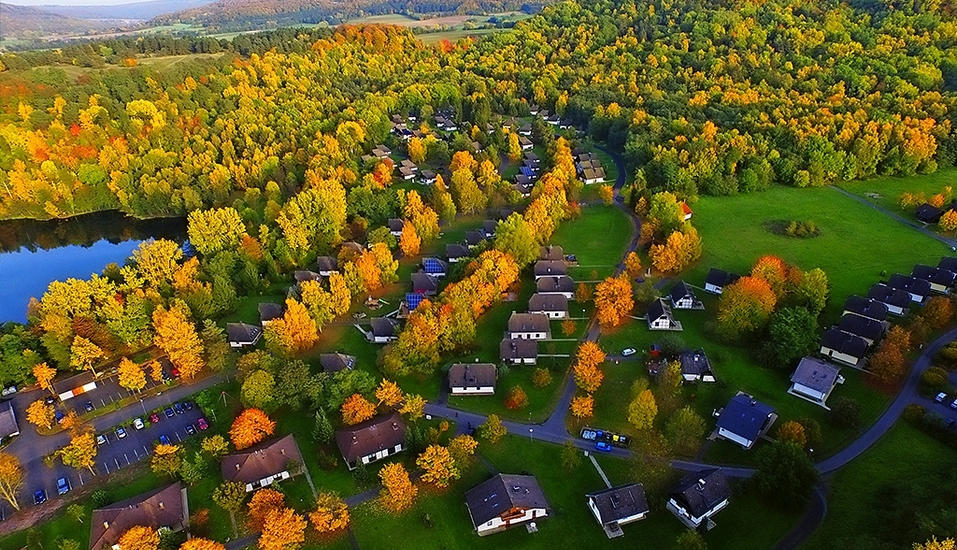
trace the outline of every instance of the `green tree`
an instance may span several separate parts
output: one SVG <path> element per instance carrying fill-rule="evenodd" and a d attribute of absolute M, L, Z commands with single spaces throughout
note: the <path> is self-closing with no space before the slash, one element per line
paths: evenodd
<path fill-rule="evenodd" d="M 578 467 L 582 462 L 582 458 L 583 454 L 581 450 L 577 448 L 573 440 L 570 439 L 565 441 L 562 446 L 561 456 L 562 466 L 566 469 L 572 470 Z"/>
<path fill-rule="evenodd" d="M 813 316 L 817 317 L 824 308 L 827 300 L 829 289 L 829 283 L 825 272 L 818 267 L 804 273 L 794 290 L 795 298 L 810 311 Z"/>
<path fill-rule="evenodd" d="M 792 370 L 800 358 L 813 352 L 818 348 L 818 324 L 816 316 L 804 307 L 789 307 L 780 309 L 772 314 L 768 326 L 768 338 L 762 349 L 762 360 L 766 365 L 788 371 Z"/>
<path fill-rule="evenodd" d="M 326 444 L 332 441 L 334 434 L 333 428 L 329 420 L 324 411 L 320 409 L 314 414 L 314 422 L 312 434 L 314 439 L 321 443 Z"/>
<path fill-rule="evenodd" d="M 753 479 L 760 492 L 766 496 L 773 505 L 789 510 L 800 510 L 808 501 L 818 478 L 818 473 L 814 465 L 800 446 L 790 441 L 772 443 L 762 448 L 757 455 L 757 470 Z"/>
<path fill-rule="evenodd" d="M 521 269 L 538 259 L 539 246 L 531 229 L 521 214 L 513 213 L 497 225 L 495 235 L 494 248 L 512 255 Z"/>
<path fill-rule="evenodd" d="M 249 375 L 242 384 L 241 391 L 241 400 L 244 406 L 249 407 L 262 409 L 268 411 L 272 410 L 275 406 L 275 380 L 272 374 L 263 370 L 256 370 Z"/>
<path fill-rule="evenodd" d="M 491 414 L 486 418 L 486 422 L 479 427 L 479 435 L 493 444 L 497 442 L 507 434 L 507 430 L 497 415 Z"/>
<path fill-rule="evenodd" d="M 689 405 L 678 410 L 668 421 L 665 428 L 665 434 L 669 441 L 677 452 L 689 455 L 694 454 L 701 445 L 706 429 L 705 421 Z"/>
<path fill-rule="evenodd" d="M 686 530 L 679 535 L 674 546 L 675 550 L 707 550 L 707 545 L 701 534 L 696 531 L 690 530 Z"/>
<path fill-rule="evenodd" d="M 658 411 L 656 400 L 650 390 L 646 389 L 635 396 L 628 408 L 628 421 L 639 430 L 643 430 L 651 428 Z"/>
<path fill-rule="evenodd" d="M 214 489 L 212 496 L 213 501 L 219 506 L 231 514 L 241 509 L 246 498 L 247 494 L 243 483 L 234 481 L 225 481 Z"/>
<path fill-rule="evenodd" d="M 203 323 L 203 327 L 199 335 L 202 342 L 203 350 L 203 354 L 206 364 L 215 372 L 220 372 L 229 367 L 233 359 L 233 355 L 224 331 L 212 319 L 205 319 Z"/>

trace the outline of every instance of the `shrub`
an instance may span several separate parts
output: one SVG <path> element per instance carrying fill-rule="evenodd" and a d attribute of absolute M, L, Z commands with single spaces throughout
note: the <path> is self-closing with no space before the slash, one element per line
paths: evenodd
<path fill-rule="evenodd" d="M 945 385 L 947 381 L 948 375 L 947 371 L 940 367 L 933 366 L 925 370 L 921 375 L 921 382 L 931 388 L 939 388 Z"/>
<path fill-rule="evenodd" d="M 860 404 L 854 399 L 846 397 L 840 397 L 832 401 L 831 409 L 827 417 L 831 423 L 839 427 L 846 428 L 852 428 L 857 426 L 860 421 Z"/>

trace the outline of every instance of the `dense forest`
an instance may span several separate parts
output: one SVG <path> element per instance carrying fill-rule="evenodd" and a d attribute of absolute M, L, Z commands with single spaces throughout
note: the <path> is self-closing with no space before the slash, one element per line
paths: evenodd
<path fill-rule="evenodd" d="M 875 175 L 926 173 L 955 163 L 957 144 L 953 131 L 957 78 L 957 25 L 952 14 L 933 2 L 899 8 L 892 3 L 723 2 L 682 1 L 641 3 L 561 3 L 503 33 L 479 41 L 432 47 L 416 42 L 409 32 L 393 28 L 341 28 L 328 38 L 285 32 L 286 44 L 259 55 L 238 36 L 232 47 L 238 54 L 180 63 L 164 71 L 142 68 L 89 72 L 70 78 L 56 69 L 8 70 L 2 77 L 0 144 L 0 217 L 58 217 L 114 207 L 139 216 L 167 215 L 234 201 L 238 192 L 264 191 L 271 181 L 288 197 L 302 186 L 304 170 L 309 163 L 326 167 L 349 186 L 362 178 L 358 155 L 388 138 L 390 115 L 404 111 L 426 115 L 447 106 L 458 120 L 469 120 L 480 129 L 496 115 L 525 115 L 531 102 L 553 109 L 596 138 L 624 149 L 640 180 L 690 199 L 699 193 L 724 194 L 761 189 L 773 182 L 806 187 Z M 89 54 L 117 55 L 112 47 L 89 45 Z"/>

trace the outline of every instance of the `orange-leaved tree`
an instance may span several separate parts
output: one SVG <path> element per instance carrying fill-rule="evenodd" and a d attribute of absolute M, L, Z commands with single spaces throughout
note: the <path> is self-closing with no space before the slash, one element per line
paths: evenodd
<path fill-rule="evenodd" d="M 374 393 L 380 404 L 384 405 L 387 407 L 394 408 L 401 404 L 404 398 L 401 388 L 395 383 L 384 378 Z"/>
<path fill-rule="evenodd" d="M 178 550 L 226 550 L 223 544 L 216 541 L 203 538 L 192 538 L 183 543 Z"/>
<path fill-rule="evenodd" d="M 56 396 L 56 392 L 53 387 L 52 382 L 57 373 L 56 369 L 49 366 L 45 361 L 36 365 L 32 369 L 32 373 L 41 389 L 47 390 Z"/>
<path fill-rule="evenodd" d="M 318 339 L 318 330 L 315 322 L 306 306 L 290 296 L 286 301 L 286 310 L 282 318 L 274 320 L 266 327 L 264 334 L 268 344 L 283 353 L 293 353 L 305 351 L 313 346 Z"/>
<path fill-rule="evenodd" d="M 89 340 L 81 336 L 75 336 L 71 346 L 71 356 L 70 363 L 72 367 L 81 370 L 88 369 L 92 371 L 95 377 L 97 374 L 94 365 L 97 361 L 105 356 L 104 351 L 98 346 Z"/>
<path fill-rule="evenodd" d="M 570 404 L 570 409 L 573 416 L 582 419 L 593 416 L 594 402 L 593 398 L 590 394 L 585 396 L 577 396 L 573 398 Z"/>
<path fill-rule="evenodd" d="M 309 514 L 309 518 L 315 530 L 319 533 L 329 533 L 344 529 L 349 525 L 350 517 L 347 505 L 336 492 L 323 492 L 318 495 L 316 507 L 317 509 Z"/>
<path fill-rule="evenodd" d="M 0 496 L 8 502 L 17 512 L 20 508 L 17 496 L 23 485 L 24 479 L 24 472 L 17 457 L 6 453 L 0 452 Z"/>
<path fill-rule="evenodd" d="M 717 330 L 727 339 L 737 339 L 755 333 L 766 325 L 777 302 L 777 297 L 768 282 L 762 278 L 746 276 L 724 288 L 719 303 L 717 318 Z"/>
<path fill-rule="evenodd" d="M 127 390 L 138 392 L 145 388 L 147 383 L 146 374 L 140 366 L 124 356 L 120 361 L 117 372 L 119 385 Z"/>
<path fill-rule="evenodd" d="M 422 240 L 421 240 L 415 227 L 409 220 L 404 220 L 402 231 L 399 241 L 400 248 L 406 257 L 413 257 L 419 255 Z"/>
<path fill-rule="evenodd" d="M 29 405 L 26 410 L 26 419 L 38 427 L 43 427 L 47 429 L 52 428 L 55 416 L 54 407 L 45 403 L 43 400 L 36 400 Z"/>
<path fill-rule="evenodd" d="M 369 419 L 375 415 L 376 411 L 376 405 L 367 400 L 360 393 L 355 393 L 346 399 L 341 406 L 341 410 L 343 421 L 346 425 L 354 425 Z"/>
<path fill-rule="evenodd" d="M 577 386 L 585 392 L 590 393 L 597 391 L 603 381 L 604 375 L 600 368 L 596 364 L 579 360 L 575 363 L 574 367 L 575 381 Z"/>
<path fill-rule="evenodd" d="M 282 510 L 285 505 L 285 497 L 281 492 L 268 488 L 262 488 L 254 493 L 248 505 L 249 512 L 247 517 L 247 521 L 251 530 L 256 531 L 262 531 L 263 526 L 269 513 Z"/>
<path fill-rule="evenodd" d="M 642 264 L 640 256 L 634 251 L 628 253 L 625 259 L 625 270 L 630 278 L 635 278 L 641 274 L 642 268 Z"/>
<path fill-rule="evenodd" d="M 401 512 L 411 507 L 419 490 L 412 482 L 407 471 L 401 463 L 389 463 L 379 471 L 379 477 L 383 488 L 380 493 L 379 502 L 386 509 L 396 513 Z"/>
<path fill-rule="evenodd" d="M 158 532 L 155 528 L 147 526 L 138 525 L 130 528 L 119 538 L 117 545 L 124 550 L 158 550 L 160 542 L 160 538 Z"/>
<path fill-rule="evenodd" d="M 439 487 L 445 487 L 452 481 L 459 478 L 461 474 L 455 463 L 454 459 L 448 448 L 437 445 L 429 445 L 425 451 L 417 458 L 416 465 L 425 471 L 421 477 L 422 481 L 429 483 L 433 483 Z"/>
<path fill-rule="evenodd" d="M 400 414 L 406 415 L 407 420 L 414 421 L 424 416 L 424 409 L 426 401 L 422 396 L 415 394 L 405 394 L 402 405 L 399 410 Z"/>
<path fill-rule="evenodd" d="M 155 332 L 154 344 L 168 354 L 170 362 L 179 370 L 181 377 L 185 380 L 191 380 L 205 365 L 203 358 L 203 346 L 190 316 L 189 309 L 183 301 L 175 301 L 168 310 L 158 307 L 153 313 L 153 320 Z"/>
<path fill-rule="evenodd" d="M 260 550 L 293 550 L 299 547 L 305 540 L 304 532 L 307 525 L 306 519 L 290 507 L 278 510 L 271 510 L 266 514 L 258 543 Z"/>
<path fill-rule="evenodd" d="M 522 386 L 516 385 L 509 390 L 504 401 L 505 407 L 512 410 L 517 410 L 526 407 L 528 403 L 528 398 Z"/>
<path fill-rule="evenodd" d="M 787 289 L 789 267 L 779 257 L 771 255 L 765 255 L 757 260 L 751 271 L 751 276 L 763 279 L 768 283 L 779 300 L 784 295 Z"/>
<path fill-rule="evenodd" d="M 237 450 L 244 449 L 262 441 L 265 437 L 272 434 L 275 428 L 276 423 L 270 419 L 266 413 L 259 409 L 253 408 L 247 408 L 234 421 L 229 432 L 230 438 Z"/>
<path fill-rule="evenodd" d="M 623 276 L 607 278 L 596 286 L 594 298 L 599 323 L 602 328 L 610 328 L 618 326 L 627 315 L 631 313 L 634 305 L 631 281 Z"/>
<path fill-rule="evenodd" d="M 75 432 L 71 438 L 70 443 L 59 451 L 64 464 L 78 469 L 85 468 L 89 469 L 92 475 L 97 475 L 93 468 L 97 451 L 97 447 L 94 436 L 92 431 Z"/>

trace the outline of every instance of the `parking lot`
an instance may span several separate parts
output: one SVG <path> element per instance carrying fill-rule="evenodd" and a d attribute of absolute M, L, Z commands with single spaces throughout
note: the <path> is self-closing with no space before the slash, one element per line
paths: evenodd
<path fill-rule="evenodd" d="M 118 385 L 118 379 L 115 375 L 97 380 L 97 387 L 89 391 L 58 403 L 56 408 L 64 414 L 74 410 L 80 416 L 90 412 L 89 406 L 94 410 L 122 400 L 136 394 Z M 163 365 L 164 375 L 167 379 L 171 379 L 172 366 L 165 357 L 158 360 Z M 156 382 L 147 375 L 147 384 L 143 391 L 148 391 L 157 387 L 165 386 L 165 382 Z M 77 386 L 79 382 L 71 384 L 65 381 L 61 386 Z M 83 375 L 75 377 L 81 379 Z"/>

